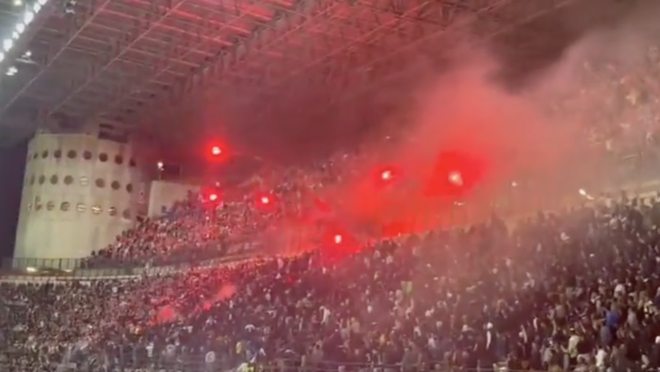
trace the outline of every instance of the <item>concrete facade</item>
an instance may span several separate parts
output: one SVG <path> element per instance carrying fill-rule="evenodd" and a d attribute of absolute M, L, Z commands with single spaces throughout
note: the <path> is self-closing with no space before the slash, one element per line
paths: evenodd
<path fill-rule="evenodd" d="M 37 134 L 29 143 L 14 258 L 38 258 L 47 259 L 88 257 L 92 251 L 108 246 L 123 231 L 132 227 L 137 213 L 145 208 L 146 200 L 141 191 L 149 188 L 142 176 L 130 145 L 106 140 L 101 140 L 94 136 L 79 134 Z"/>

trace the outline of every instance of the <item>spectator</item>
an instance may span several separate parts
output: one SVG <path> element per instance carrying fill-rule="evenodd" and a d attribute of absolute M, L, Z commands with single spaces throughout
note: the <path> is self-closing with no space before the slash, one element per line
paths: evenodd
<path fill-rule="evenodd" d="M 171 370 L 204 369 L 209 371 L 252 368 L 404 371 L 460 369 L 578 370 L 620 371 L 658 368 L 660 361 L 660 276 L 656 270 L 660 258 L 659 199 L 630 199 L 623 194 L 620 200 L 580 206 L 560 213 L 542 213 L 509 226 L 498 216 L 465 229 L 437 230 L 391 239 L 380 239 L 361 245 L 351 240 L 292 256 L 256 257 L 224 265 L 201 266 L 175 272 L 147 270 L 140 276 L 109 280 L 55 281 L 44 284 L 6 282 L 0 283 L 0 361 L 7 371 L 126 370 L 160 369 Z M 193 194 L 160 219 L 146 220 L 87 261 L 90 268 L 111 265 L 158 265 L 184 261 L 192 263 L 228 254 L 236 246 L 246 247 L 280 220 L 302 215 L 311 195 L 345 175 L 339 171 L 352 157 L 342 155 L 306 171 L 289 169 L 266 174 L 245 186 L 240 196 L 210 207 Z M 598 148 L 619 158 L 630 147 L 653 155 L 655 125 L 654 82 L 644 77 L 657 66 L 653 64 L 638 71 L 623 70 L 613 65 L 587 66 L 584 79 L 594 84 L 580 94 L 605 94 L 623 108 L 625 121 L 605 120 L 589 130 L 598 140 Z M 273 185 L 267 194 L 279 200 L 274 208 L 258 208 L 253 201 L 267 185 Z M 615 86 L 604 81 L 619 81 Z"/>
<path fill-rule="evenodd" d="M 3 356 L 15 367 L 21 363 L 47 370 L 63 364 L 94 364 L 90 368 L 180 366 L 184 363 L 210 364 L 228 369 L 244 362 L 260 365 L 291 363 L 328 368 L 350 367 L 354 364 L 399 365 L 404 369 L 414 369 L 423 364 L 440 368 L 447 365 L 486 369 L 493 365 L 537 369 L 553 366 L 579 369 L 588 366 L 639 366 L 652 363 L 657 352 L 656 339 L 660 333 L 660 316 L 651 296 L 660 286 L 660 277 L 654 271 L 659 230 L 635 223 L 639 209 L 623 203 L 608 207 L 576 209 L 564 215 L 541 215 L 504 234 L 496 220 L 466 230 L 438 231 L 425 235 L 378 242 L 360 249 L 341 250 L 340 257 L 320 249 L 300 256 L 238 263 L 234 265 L 135 278 L 125 281 L 97 281 L 34 285 L 3 283 L 2 290 Z M 566 229 L 572 231 L 569 241 L 559 238 Z"/>

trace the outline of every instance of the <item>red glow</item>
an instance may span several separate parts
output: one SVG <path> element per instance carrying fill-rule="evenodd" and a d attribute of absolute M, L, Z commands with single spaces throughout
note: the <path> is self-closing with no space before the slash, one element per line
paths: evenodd
<path fill-rule="evenodd" d="M 463 178 L 461 172 L 457 170 L 458 171 L 450 171 L 448 178 L 449 182 L 458 187 L 462 186 L 463 184 Z"/>
<path fill-rule="evenodd" d="M 392 222 L 388 222 L 383 224 L 382 229 L 382 233 L 383 237 L 390 238 L 397 237 L 415 230 L 411 223 L 407 223 L 403 221 L 394 221 Z"/>
<path fill-rule="evenodd" d="M 204 155 L 207 161 L 213 164 L 219 164 L 223 163 L 228 160 L 231 155 L 231 148 L 216 139 L 215 141 L 209 143 L 204 150 Z"/>
<path fill-rule="evenodd" d="M 434 196 L 460 196 L 474 188 L 483 176 L 484 170 L 484 166 L 483 162 L 468 155 L 456 152 L 442 152 L 438 156 L 432 173 L 426 188 L 427 194 Z"/>
<path fill-rule="evenodd" d="M 331 226 L 326 226 L 328 234 L 324 239 L 326 242 L 328 249 L 324 250 L 323 256 L 331 262 L 342 259 L 360 250 L 362 246 L 349 231 L 341 227 L 329 225 Z"/>
<path fill-rule="evenodd" d="M 277 205 L 277 199 L 272 195 L 265 193 L 255 196 L 254 202 L 256 207 L 264 211 L 271 211 L 275 209 Z"/>
<path fill-rule="evenodd" d="M 317 197 L 316 196 L 313 200 L 315 206 L 317 210 L 324 213 L 328 213 L 332 212 L 332 207 L 325 201 Z"/>
<path fill-rule="evenodd" d="M 202 199 L 203 202 L 206 203 L 214 204 L 220 201 L 224 196 L 222 192 L 216 187 L 207 187 L 201 191 Z"/>
<path fill-rule="evenodd" d="M 377 179 L 376 180 L 376 186 L 387 186 L 392 184 L 400 179 L 401 170 L 392 166 L 387 166 L 381 168 L 377 170 L 376 175 Z"/>

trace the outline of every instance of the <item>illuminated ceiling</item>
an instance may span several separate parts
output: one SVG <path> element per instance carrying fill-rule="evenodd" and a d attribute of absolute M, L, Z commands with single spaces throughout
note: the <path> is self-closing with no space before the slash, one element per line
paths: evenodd
<path fill-rule="evenodd" d="M 220 103 L 255 121 L 289 110 L 303 110 L 308 117 L 370 89 L 397 74 L 405 74 L 407 61 L 416 53 L 430 46 L 449 50 L 468 33 L 485 38 L 505 33 L 516 25 L 527 22 L 583 0 L 213 0 L 49 0 L 3 64 L 5 69 L 16 67 L 16 74 L 0 78 L 0 126 L 8 138 L 17 138 L 33 132 L 38 125 L 58 129 L 74 129 L 91 124 L 103 124 L 104 130 L 122 132 L 140 128 L 151 131 L 166 122 L 170 107 L 182 107 L 203 91 L 219 92 Z M 0 31 L 7 33 L 22 16 L 10 0 L 2 0 L 8 14 L 0 14 Z M 551 30 L 543 29 L 521 38 L 511 38 L 510 43 L 519 43 L 521 48 L 539 48 L 541 33 L 551 36 Z"/>

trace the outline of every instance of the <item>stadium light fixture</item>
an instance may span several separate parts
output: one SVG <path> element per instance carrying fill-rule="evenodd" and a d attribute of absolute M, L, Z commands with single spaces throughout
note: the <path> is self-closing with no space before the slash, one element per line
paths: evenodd
<path fill-rule="evenodd" d="M 14 44 L 13 39 L 8 38 L 3 41 L 3 50 L 6 52 L 12 49 Z"/>
<path fill-rule="evenodd" d="M 0 50 L 0 62 L 4 61 L 9 54 L 18 43 L 17 42 L 25 32 L 28 26 L 33 22 L 35 18 L 44 7 L 49 0 L 36 0 L 28 4 L 24 4 L 22 0 L 14 0 L 12 4 L 16 7 L 24 7 L 22 14 L 19 18 L 19 20 L 12 28 L 11 35 L 2 40 L 2 50 Z M 6 75 L 10 76 L 15 75 L 18 71 L 15 66 L 11 66 L 5 71 Z"/>

